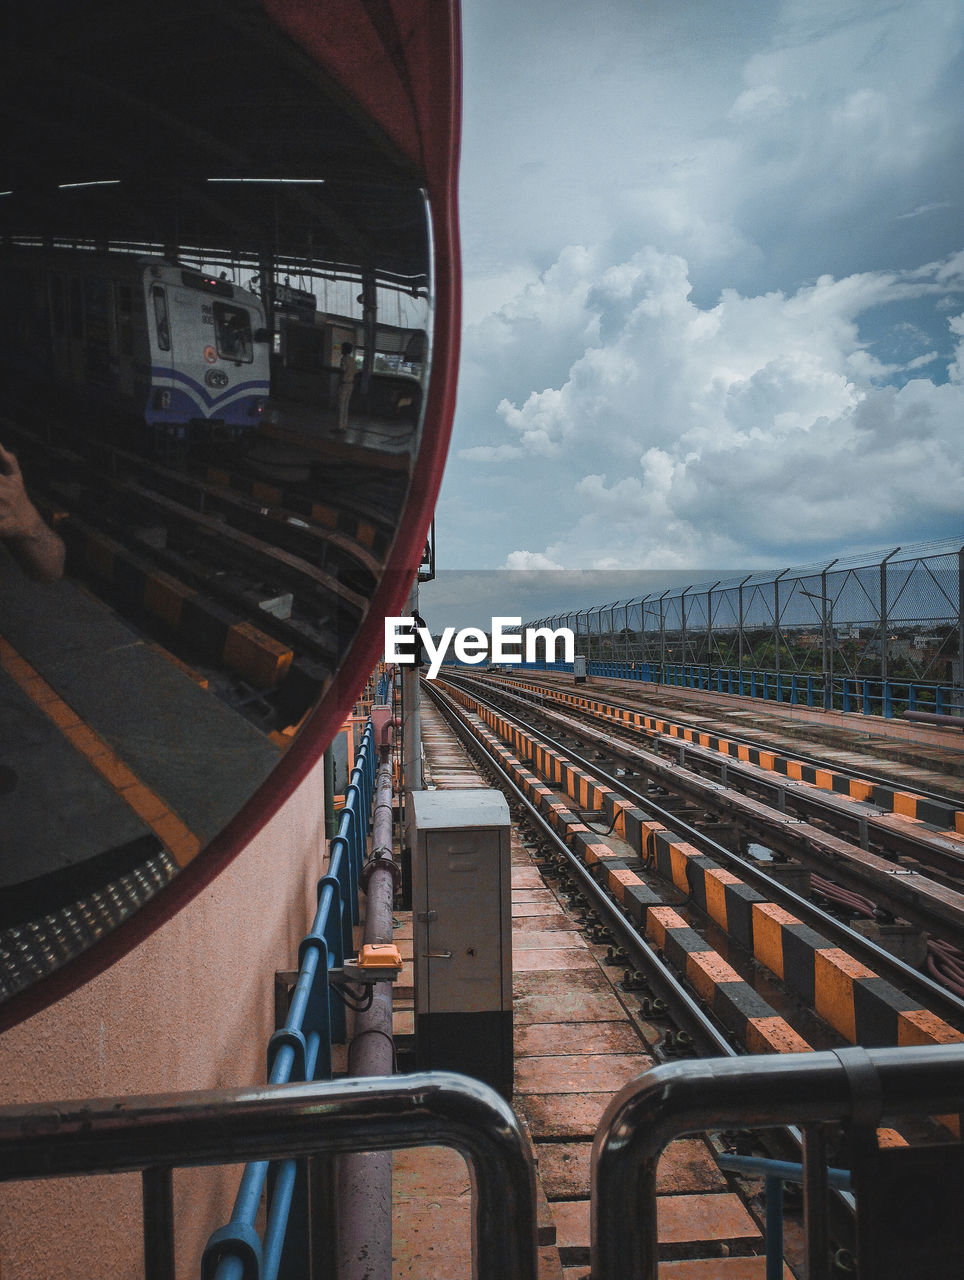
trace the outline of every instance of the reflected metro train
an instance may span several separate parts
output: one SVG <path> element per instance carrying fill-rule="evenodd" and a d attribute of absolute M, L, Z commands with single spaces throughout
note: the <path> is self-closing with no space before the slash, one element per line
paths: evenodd
<path fill-rule="evenodd" d="M 0 362 L 31 383 L 52 383 L 79 401 L 106 411 L 115 419 L 142 424 L 155 445 L 199 441 L 237 440 L 258 423 L 269 392 L 270 339 L 260 298 L 245 289 L 172 259 L 80 250 L 15 247 L 0 251 Z"/>

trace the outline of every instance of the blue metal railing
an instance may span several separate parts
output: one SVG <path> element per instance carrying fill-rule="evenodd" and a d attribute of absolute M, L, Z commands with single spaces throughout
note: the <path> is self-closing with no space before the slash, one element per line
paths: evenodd
<path fill-rule="evenodd" d="M 336 833 L 330 843 L 328 872 L 317 884 L 318 905 L 312 928 L 299 945 L 299 969 L 285 1025 L 271 1036 L 267 1051 L 267 1075 L 269 1085 L 330 1080 L 332 1073 L 332 1045 L 346 1041 L 345 1007 L 340 999 L 330 999 L 329 970 L 341 966 L 352 949 L 352 927 L 358 923 L 358 884 L 364 862 L 378 761 L 378 749 L 369 717 L 353 769 Z M 272 1165 L 262 1160 L 245 1165 L 230 1222 L 211 1236 L 202 1261 L 201 1280 L 282 1280 L 304 1272 L 308 1210 L 305 1161 L 290 1159 Z M 267 1183 L 268 1205 L 263 1239 L 259 1239 L 254 1225 Z M 389 696 L 389 677 L 383 674 L 378 683 L 377 702 Z"/>
<path fill-rule="evenodd" d="M 906 710 L 931 712 L 944 715 L 963 715 L 964 711 L 961 690 L 952 686 L 921 682 L 897 681 L 860 677 L 835 677 L 826 684 L 820 673 L 793 673 L 743 668 L 714 667 L 684 664 L 592 660 L 587 663 L 587 675 L 630 680 L 764 699 L 794 706 L 834 709 L 845 712 L 894 718 Z M 520 664 L 520 669 L 572 672 L 572 663 L 551 663 Z"/>

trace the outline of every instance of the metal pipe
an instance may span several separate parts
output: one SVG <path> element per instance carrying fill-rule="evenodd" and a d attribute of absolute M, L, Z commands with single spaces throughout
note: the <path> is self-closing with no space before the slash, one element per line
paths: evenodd
<path fill-rule="evenodd" d="M 750 1129 L 849 1120 L 861 1114 L 862 1100 L 855 1093 L 842 1051 L 700 1060 L 660 1065 L 624 1087 L 608 1106 L 594 1138 L 591 1168 L 592 1274 L 595 1280 L 657 1280 L 658 1242 L 656 1210 L 656 1168 L 662 1149 L 677 1136 L 733 1125 Z M 877 1077 L 884 1112 L 890 1116 L 946 1114 L 960 1109 L 964 1098 L 964 1044 L 863 1050 Z"/>
<path fill-rule="evenodd" d="M 434 1072 L 389 1079 L 355 1080 L 54 1103 L 0 1108 L 0 1182 L 134 1171 L 161 1165 L 183 1167 L 276 1158 L 447 1144 L 461 1153 L 470 1166 L 474 1196 L 477 1276 L 537 1280 L 537 1256 L 534 1169 L 529 1141 L 508 1104 L 485 1083 L 452 1073 Z"/>
<path fill-rule="evenodd" d="M 803 1206 L 804 1236 L 807 1280 L 829 1280 L 829 1233 L 827 1203 L 827 1145 L 824 1130 L 819 1124 L 805 1126 L 803 1136 Z"/>
<path fill-rule="evenodd" d="M 904 719 L 959 728 L 964 730 L 964 717 L 933 713 L 921 712 L 905 710 L 902 714 Z"/>
<path fill-rule="evenodd" d="M 390 1152 L 359 1152 L 343 1157 L 339 1163 L 340 1229 L 338 1234 L 339 1280 L 390 1280 L 392 1267 L 392 1157 Z M 369 944 L 391 943 L 393 936 L 393 908 L 398 876 L 392 858 L 393 815 L 390 745 L 381 747 L 381 762 L 376 782 L 371 851 L 367 870 L 364 943 Z M 347 1070 L 350 1077 L 392 1076 L 396 1067 L 393 1034 L 393 986 L 387 982 L 373 984 L 371 1007 L 356 1014 Z"/>

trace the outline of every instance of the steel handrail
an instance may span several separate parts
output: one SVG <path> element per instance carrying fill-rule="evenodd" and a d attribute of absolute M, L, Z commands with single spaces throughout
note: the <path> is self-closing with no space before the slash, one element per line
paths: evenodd
<path fill-rule="evenodd" d="M 318 908 L 311 928 L 300 944 L 298 973 L 284 1026 L 271 1037 L 266 1055 L 269 1085 L 331 1079 L 333 1044 L 343 1042 L 347 1031 L 343 1004 L 330 996 L 329 971 L 342 964 L 352 945 L 352 926 L 358 922 L 358 884 L 364 861 L 378 755 L 372 722 L 369 716 L 346 792 L 346 803 L 330 843 L 328 871 L 317 885 Z M 215 1234 L 223 1240 L 233 1239 L 236 1252 L 219 1264 L 215 1280 L 248 1280 L 242 1257 L 257 1238 L 254 1225 L 270 1170 L 267 1161 L 253 1161 L 244 1168 L 230 1221 Z M 304 1173 L 289 1159 L 276 1172 L 269 1198 L 269 1206 L 262 1245 L 264 1269 L 257 1274 L 272 1280 L 279 1272 L 292 1204 L 297 1196 L 304 1196 Z M 389 677 L 383 674 L 378 685 L 379 702 L 387 695 Z"/>
<path fill-rule="evenodd" d="M 422 1073 L 409 1076 L 41 1104 L 0 1108 L 0 1182 L 127 1172 L 142 1173 L 145 1273 L 152 1280 L 174 1280 L 172 1170 L 176 1168 L 317 1155 L 441 1145 L 455 1148 L 467 1161 L 472 1178 L 474 1210 L 474 1276 L 537 1280 L 537 1244 L 534 1171 L 529 1141 L 509 1105 L 485 1083 L 452 1073 Z M 206 1251 L 201 1275 L 212 1276 L 220 1259 L 230 1256 L 240 1260 L 245 1278 L 263 1276 L 261 1245 L 252 1229 L 238 1242 L 226 1233 L 215 1233 Z"/>
<path fill-rule="evenodd" d="M 659 1156 L 667 1144 L 681 1135 L 729 1127 L 758 1128 L 866 1120 L 869 1094 L 876 1093 L 881 1116 L 931 1115 L 959 1111 L 964 1104 L 964 1044 L 863 1050 L 855 1047 L 827 1052 L 686 1061 L 658 1066 L 624 1087 L 608 1106 L 594 1139 L 591 1168 L 592 1274 L 595 1280 L 657 1280 L 658 1252 L 656 1173 Z M 808 1226 L 819 1236 L 824 1205 L 818 1197 L 808 1200 Z M 809 1171 L 826 1187 L 826 1168 Z M 808 1165 L 805 1132 L 804 1165 Z"/>

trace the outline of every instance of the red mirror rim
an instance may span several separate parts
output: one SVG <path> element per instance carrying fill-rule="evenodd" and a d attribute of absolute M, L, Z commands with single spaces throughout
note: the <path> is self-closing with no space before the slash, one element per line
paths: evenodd
<path fill-rule="evenodd" d="M 383 650 L 383 619 L 401 613 L 424 549 L 446 458 L 455 404 L 461 305 L 457 208 L 457 180 L 461 109 L 459 0 L 263 0 L 266 11 L 360 107 L 408 157 L 423 176 L 432 214 L 435 281 L 435 315 L 431 377 L 422 434 L 407 503 L 383 577 L 350 652 L 349 660 L 275 771 L 212 843 L 161 892 L 86 952 L 0 1005 L 0 1031 L 21 1022 L 93 979 L 168 921 L 222 872 L 278 811 L 319 760 L 343 722 Z"/>

